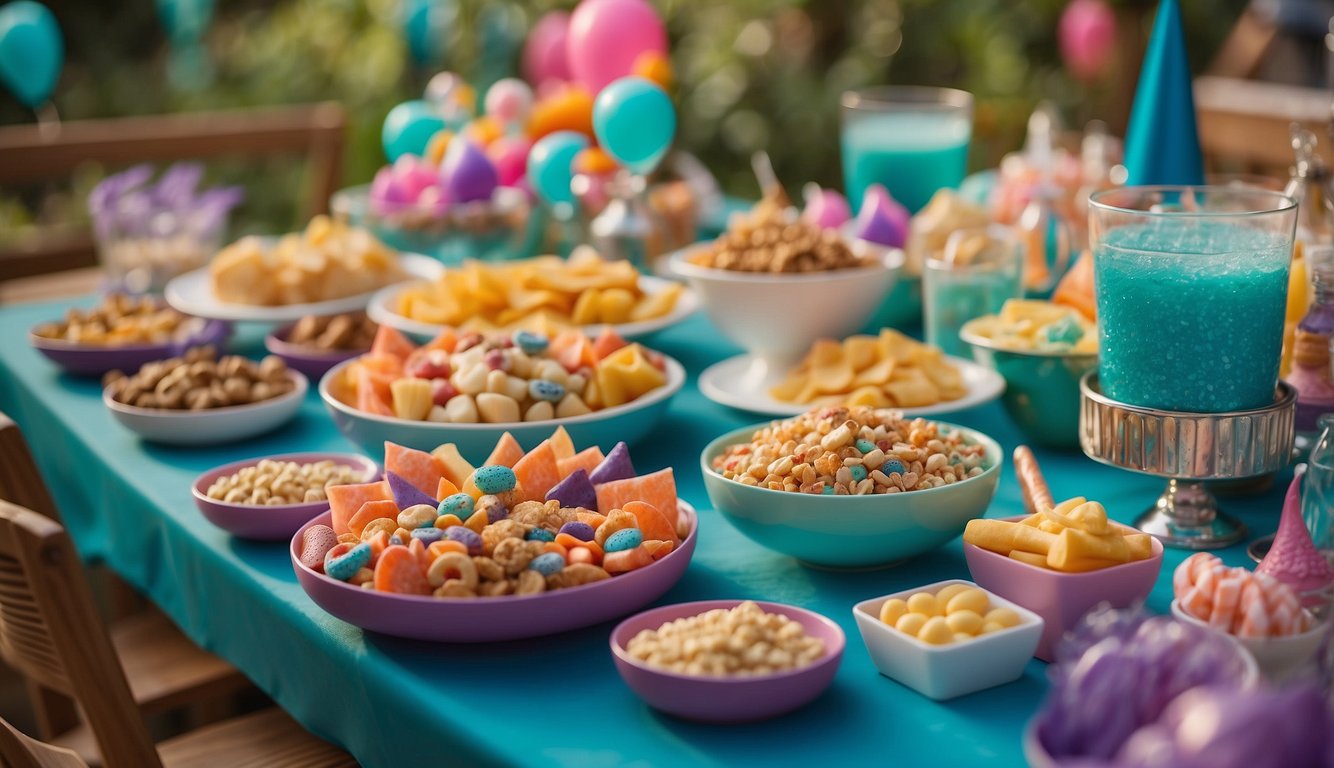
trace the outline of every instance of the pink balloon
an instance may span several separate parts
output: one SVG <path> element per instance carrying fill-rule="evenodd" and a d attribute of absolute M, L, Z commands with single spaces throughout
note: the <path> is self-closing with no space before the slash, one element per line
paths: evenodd
<path fill-rule="evenodd" d="M 566 47 L 571 15 L 562 11 L 553 11 L 541 17 L 531 30 L 525 44 L 522 56 L 522 71 L 526 80 L 535 88 L 539 88 L 549 81 L 567 81 L 572 77 Z"/>
<path fill-rule="evenodd" d="M 527 159 L 532 144 L 525 138 L 518 136 L 501 138 L 487 147 L 487 154 L 495 165 L 499 181 L 502 186 L 513 186 L 525 176 Z"/>
<path fill-rule="evenodd" d="M 1059 22 L 1058 35 L 1061 53 L 1066 65 L 1078 79 L 1091 80 L 1103 72 L 1110 61 L 1116 39 L 1116 21 L 1114 13 L 1104 0 L 1073 0 L 1066 8 Z"/>
<path fill-rule="evenodd" d="M 667 37 L 664 25 L 656 10 L 645 0 L 583 0 L 573 12 L 566 42 L 566 50 L 573 78 L 595 94 L 613 80 L 631 74 L 637 57 L 646 50 L 667 54 Z"/>

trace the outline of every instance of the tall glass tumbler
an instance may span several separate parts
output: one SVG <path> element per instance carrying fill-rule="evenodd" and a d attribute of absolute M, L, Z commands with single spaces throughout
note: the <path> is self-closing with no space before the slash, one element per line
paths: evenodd
<path fill-rule="evenodd" d="M 1273 402 L 1281 352 L 1289 268 L 1292 255 L 1297 209 L 1293 200 L 1280 193 L 1243 186 L 1161 187 L 1125 187 L 1097 193 L 1090 198 L 1090 235 L 1094 257 L 1094 280 L 1100 344 L 1099 379 L 1103 394 L 1114 400 L 1137 406 L 1192 413 L 1220 413 L 1268 406 Z"/>
<path fill-rule="evenodd" d="M 999 312 L 1006 301 L 1023 296 L 1023 248 L 1017 234 L 1008 227 L 994 225 L 987 227 L 961 229 L 951 234 L 942 253 L 927 256 L 923 273 L 923 293 L 926 341 L 950 355 L 971 359 L 971 347 L 959 337 L 962 326 L 970 320 Z"/>
<path fill-rule="evenodd" d="M 893 197 L 913 213 L 919 211 L 940 188 L 958 188 L 965 176 L 972 127 L 973 95 L 958 89 L 912 86 L 887 86 L 843 93 L 842 99 L 841 151 L 846 193 L 854 211 L 859 210 L 865 188 L 877 183 L 885 185 Z"/>

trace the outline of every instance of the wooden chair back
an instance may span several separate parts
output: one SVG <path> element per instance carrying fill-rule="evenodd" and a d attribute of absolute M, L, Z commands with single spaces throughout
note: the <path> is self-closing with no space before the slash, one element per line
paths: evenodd
<path fill-rule="evenodd" d="M 28 445 L 17 424 L 6 413 L 0 412 L 0 499 L 30 510 L 61 523 L 56 505 L 36 465 Z"/>
<path fill-rule="evenodd" d="M 119 167 L 142 162 L 159 163 L 224 156 L 254 157 L 301 154 L 307 158 L 307 193 L 305 214 L 326 213 L 329 200 L 340 183 L 346 116 L 340 104 L 327 102 L 309 105 L 64 122 L 53 126 L 21 125 L 0 127 L 0 187 L 69 178 L 80 165 L 93 162 Z M 44 233 L 33 243 L 0 251 L 0 281 L 96 265 L 94 242 L 88 232 L 59 231 Z"/>
<path fill-rule="evenodd" d="M 31 738 L 12 727 L 8 722 L 0 718 L 0 764 L 10 768 L 88 768 L 86 762 L 71 750 L 53 746 Z"/>
<path fill-rule="evenodd" d="M 0 500 L 0 650 L 25 676 L 77 700 L 100 748 L 105 768 L 160 768 L 161 763 L 108 636 L 95 611 L 92 595 L 69 537 L 59 523 L 30 510 Z"/>
<path fill-rule="evenodd" d="M 1226 166 L 1233 170 L 1263 174 L 1282 180 L 1287 178 L 1295 159 L 1290 140 L 1290 124 L 1295 122 L 1312 131 L 1318 138 L 1318 150 L 1327 165 L 1334 166 L 1334 138 L 1328 131 L 1331 115 L 1331 96 L 1326 90 L 1233 78 L 1206 76 L 1195 79 L 1194 86 L 1199 136 L 1207 167 L 1216 170 Z"/>

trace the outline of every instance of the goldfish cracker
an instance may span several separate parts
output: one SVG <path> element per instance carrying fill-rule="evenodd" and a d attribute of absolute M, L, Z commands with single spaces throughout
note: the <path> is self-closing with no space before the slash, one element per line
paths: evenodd
<path fill-rule="evenodd" d="M 890 626 L 895 626 L 899 619 L 910 612 L 909 611 L 906 601 L 899 598 L 893 598 L 886 601 L 882 604 L 879 615 L 880 621 Z"/>
<path fill-rule="evenodd" d="M 567 548 L 555 541 L 543 543 L 543 551 L 553 553 L 560 555 L 563 559 L 567 559 L 568 552 Z"/>
<path fill-rule="evenodd" d="M 642 545 L 650 554 L 654 560 L 660 559 L 671 553 L 675 548 L 675 542 L 672 540 L 649 539 L 643 541 Z"/>

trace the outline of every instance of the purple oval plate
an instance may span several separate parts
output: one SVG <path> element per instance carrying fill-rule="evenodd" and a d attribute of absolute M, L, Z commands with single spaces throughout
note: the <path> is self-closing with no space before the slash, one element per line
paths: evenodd
<path fill-rule="evenodd" d="M 193 484 L 192 491 L 196 504 L 206 519 L 215 525 L 239 537 L 251 539 L 275 541 L 289 540 L 303 526 L 329 507 L 328 501 L 268 506 L 225 502 L 207 497 L 208 488 L 219 479 L 264 460 L 285 461 L 306 464 L 329 460 L 361 470 L 361 476 L 352 482 L 371 482 L 379 477 L 380 471 L 375 462 L 358 454 L 340 453 L 291 453 L 243 460 L 216 467 L 200 475 Z"/>
<path fill-rule="evenodd" d="M 264 341 L 265 347 L 269 352 L 282 358 L 288 366 L 302 372 L 313 380 L 317 380 L 338 364 L 368 352 L 370 348 L 355 350 L 342 350 L 322 352 L 309 347 L 289 342 L 288 337 L 296 324 L 292 323 L 284 326 L 266 335 Z"/>
<path fill-rule="evenodd" d="M 650 706 L 677 717 L 707 723 L 735 723 L 761 721 L 792 711 L 814 700 L 829 686 L 835 676 L 846 645 L 845 634 L 836 623 L 820 614 L 790 605 L 755 601 L 763 611 L 784 615 L 800 624 L 807 634 L 822 639 L 826 647 L 825 655 L 809 666 L 781 673 L 758 677 L 712 677 L 690 676 L 651 667 L 629 655 L 624 646 L 640 631 L 659 628 L 665 623 L 720 608 L 729 609 L 745 601 L 733 599 L 691 602 L 665 606 L 642 612 L 620 623 L 610 635 L 610 646 L 618 672 L 627 685 Z"/>
<path fill-rule="evenodd" d="M 115 346 L 81 344 L 38 336 L 35 327 L 29 331 L 29 339 L 32 346 L 68 373 L 83 376 L 100 376 L 114 369 L 132 374 L 147 363 L 180 355 L 189 347 L 208 344 L 220 345 L 231 335 L 232 325 L 226 321 L 207 320 L 193 333 L 167 343 Z"/>
<path fill-rule="evenodd" d="M 332 615 L 358 627 L 383 634 L 419 640 L 466 643 L 494 642 L 545 636 L 597 624 L 631 612 L 659 598 L 673 586 L 684 573 L 697 544 L 698 517 L 692 505 L 679 500 L 679 510 L 691 523 L 690 532 L 679 547 L 658 561 L 637 570 L 594 583 L 534 595 L 468 598 L 462 599 L 393 594 L 364 589 L 314 572 L 299 561 L 304 530 L 315 524 L 330 525 L 331 514 L 327 512 L 305 524 L 291 539 L 290 555 L 299 583 L 315 603 Z"/>

